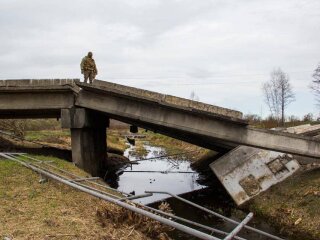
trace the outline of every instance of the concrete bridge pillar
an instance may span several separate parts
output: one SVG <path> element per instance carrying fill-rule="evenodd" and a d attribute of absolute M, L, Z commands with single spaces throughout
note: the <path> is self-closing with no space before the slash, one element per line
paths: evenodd
<path fill-rule="evenodd" d="M 102 176 L 106 168 L 104 163 L 106 159 L 106 129 L 109 124 L 109 119 L 104 115 L 98 112 L 81 108 L 73 108 L 69 109 L 61 109 L 61 118 L 62 128 L 70 128 L 71 132 L 72 159 L 75 164 L 93 176 Z"/>

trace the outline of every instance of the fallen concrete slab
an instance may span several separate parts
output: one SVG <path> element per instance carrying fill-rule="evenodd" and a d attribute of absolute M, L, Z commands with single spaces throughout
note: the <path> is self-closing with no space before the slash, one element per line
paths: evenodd
<path fill-rule="evenodd" d="M 298 161 L 289 154 L 285 154 L 273 151 L 264 150 L 245 146 L 240 146 L 238 147 L 211 164 L 210 167 L 226 189 L 237 205 L 241 205 L 255 196 L 266 190 L 273 185 L 282 181 L 297 171 L 300 167 Z"/>
<path fill-rule="evenodd" d="M 211 162 L 210 167 L 215 174 L 226 189 L 237 205 L 241 205 L 269 188 L 273 185 L 277 184 L 290 176 L 300 168 L 299 157 L 294 155 L 244 146 L 239 146 L 212 163 Z M 320 130 L 320 125 L 300 125 L 302 126 L 292 127 L 285 130 L 287 132 L 294 133 L 298 133 L 301 135 L 311 135 L 316 136 Z M 309 161 L 312 158 L 308 158 Z"/>

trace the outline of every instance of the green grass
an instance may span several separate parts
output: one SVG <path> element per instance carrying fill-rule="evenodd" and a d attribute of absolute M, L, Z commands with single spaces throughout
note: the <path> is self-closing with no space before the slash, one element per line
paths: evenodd
<path fill-rule="evenodd" d="M 70 131 L 68 130 L 43 130 L 41 131 L 27 131 L 25 135 L 25 139 L 27 140 L 34 141 L 45 141 L 53 137 L 53 138 L 66 137 L 70 137 Z"/>

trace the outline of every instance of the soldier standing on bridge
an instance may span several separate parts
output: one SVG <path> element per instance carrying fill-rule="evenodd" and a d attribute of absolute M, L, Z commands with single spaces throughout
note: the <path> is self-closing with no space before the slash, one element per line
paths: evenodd
<path fill-rule="evenodd" d="M 84 82 L 87 83 L 89 77 L 89 81 L 91 85 L 93 81 L 98 73 L 94 59 L 91 57 L 93 56 L 92 52 L 88 52 L 88 55 L 83 58 L 80 65 L 81 69 L 81 72 L 84 76 Z"/>

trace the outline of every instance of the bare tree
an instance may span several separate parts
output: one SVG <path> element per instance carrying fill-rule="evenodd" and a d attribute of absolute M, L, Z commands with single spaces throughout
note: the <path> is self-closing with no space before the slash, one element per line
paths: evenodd
<path fill-rule="evenodd" d="M 279 123 L 281 120 L 281 126 L 284 126 L 285 118 L 285 110 L 288 105 L 295 100 L 295 96 L 292 90 L 291 85 L 289 81 L 289 76 L 285 73 L 279 68 L 271 72 L 271 79 L 263 84 L 263 90 L 265 98 L 265 101 L 269 108 L 272 115 L 277 118 Z"/>
<path fill-rule="evenodd" d="M 317 101 L 320 107 L 320 63 L 316 69 L 315 68 L 313 75 L 311 76 L 315 79 L 312 82 L 311 89 L 313 90 L 316 97 Z"/>
<path fill-rule="evenodd" d="M 305 115 L 304 116 L 302 120 L 306 122 L 312 122 L 314 118 L 313 114 L 311 113 L 309 113 Z"/>

